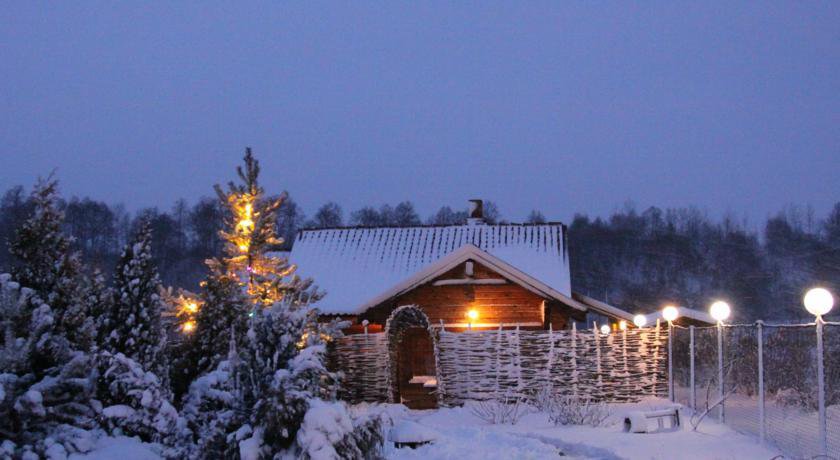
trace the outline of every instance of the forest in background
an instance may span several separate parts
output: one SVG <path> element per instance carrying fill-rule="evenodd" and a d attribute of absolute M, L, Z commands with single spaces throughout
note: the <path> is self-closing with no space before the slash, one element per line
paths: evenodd
<path fill-rule="evenodd" d="M 840 201 L 827 216 L 818 217 L 806 208 L 790 207 L 767 219 L 760 233 L 749 229 L 746 224 L 729 217 L 715 220 L 695 208 L 663 209 L 653 207 L 640 211 L 629 205 L 605 218 L 577 214 L 568 226 L 573 289 L 633 312 L 649 312 L 668 302 L 705 310 L 712 299 L 723 298 L 732 303 L 737 320 L 810 320 L 800 303 L 805 289 L 818 284 L 837 292 L 840 287 Z M 178 199 L 169 211 L 151 208 L 132 213 L 121 205 L 114 206 L 88 198 L 73 198 L 61 204 L 66 215 L 65 230 L 87 265 L 111 274 L 123 246 L 144 219 L 149 221 L 152 229 L 152 252 L 164 285 L 194 290 L 206 273 L 204 260 L 220 252 L 223 245 L 218 234 L 223 222 L 223 212 L 216 198 L 203 198 L 193 203 Z M 374 207 L 368 206 L 346 214 L 338 203 L 325 203 L 310 216 L 289 196 L 280 207 L 276 231 L 285 241 L 283 249 L 289 250 L 300 228 L 325 228 L 346 225 L 373 226 L 385 225 L 452 224 L 466 222 L 467 210 L 445 206 L 423 220 L 410 202 Z M 32 209 L 25 189 L 19 185 L 4 191 L 0 203 L 0 274 L 9 270 L 12 262 L 6 242 Z M 484 202 L 485 218 L 490 223 L 506 221 L 494 202 Z M 536 209 L 527 216 L 527 223 L 543 223 L 547 219 Z"/>

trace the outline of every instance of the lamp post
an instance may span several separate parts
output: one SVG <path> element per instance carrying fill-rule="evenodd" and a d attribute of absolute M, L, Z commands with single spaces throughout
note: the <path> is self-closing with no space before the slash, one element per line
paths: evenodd
<path fill-rule="evenodd" d="M 674 305 L 666 305 L 662 311 L 662 316 L 668 323 L 668 397 L 671 402 L 674 402 L 673 362 L 673 348 L 672 344 L 673 340 L 673 321 L 679 317 L 679 311 Z"/>
<path fill-rule="evenodd" d="M 821 453 L 827 456 L 827 430 L 825 406 L 825 385 L 824 364 L 823 321 L 822 316 L 826 314 L 832 309 L 834 302 L 833 297 L 829 291 L 823 288 L 817 287 L 808 291 L 804 297 L 803 302 L 807 311 L 815 316 L 815 320 L 817 339 L 817 364 L 819 432 L 821 447 Z"/>
<path fill-rule="evenodd" d="M 710 307 L 710 314 L 716 321 L 717 330 L 718 364 L 718 394 L 719 400 L 718 417 L 720 422 L 723 423 L 725 419 L 724 402 L 724 386 L 723 363 L 723 321 L 729 317 L 731 313 L 731 308 L 725 301 L 716 301 Z"/>

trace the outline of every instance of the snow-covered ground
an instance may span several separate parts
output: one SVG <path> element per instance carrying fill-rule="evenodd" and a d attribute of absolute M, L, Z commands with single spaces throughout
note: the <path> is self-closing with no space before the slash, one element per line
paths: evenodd
<path fill-rule="evenodd" d="M 351 407 L 352 412 L 384 411 L 398 426 L 407 421 L 417 423 L 416 431 L 436 438 L 435 442 L 415 448 L 395 448 L 391 442 L 385 443 L 386 458 L 398 460 L 434 460 L 438 459 L 475 460 L 543 459 L 563 456 L 570 459 L 739 459 L 771 459 L 780 453 L 760 445 L 755 438 L 739 434 L 727 427 L 707 418 L 695 433 L 686 419 L 680 430 L 643 434 L 624 433 L 622 427 L 623 416 L 632 410 L 652 410 L 668 404 L 664 399 L 649 399 L 637 404 L 618 404 L 610 406 L 611 414 L 603 427 L 575 426 L 555 426 L 549 422 L 545 414 L 533 412 L 527 414 L 514 425 L 490 425 L 474 416 L 469 406 L 422 411 L 411 411 L 400 405 L 362 405 Z M 125 437 L 103 437 L 98 440 L 95 449 L 86 455 L 71 455 L 71 459 L 79 460 L 118 459 L 125 460 L 150 460 L 160 458 L 158 446 Z"/>
<path fill-rule="evenodd" d="M 639 404 L 611 405 L 612 414 L 603 427 L 563 426 L 556 427 L 549 422 L 545 414 L 531 413 L 525 416 L 515 425 L 490 425 L 474 416 L 468 407 L 421 411 L 388 411 L 394 418 L 411 420 L 436 432 L 439 438 L 433 443 L 413 449 L 406 448 L 396 449 L 390 443 L 386 447 L 386 457 L 393 459 L 527 459 L 556 458 L 561 452 L 569 458 L 593 459 L 771 459 L 780 453 L 763 447 L 753 438 L 739 434 L 711 420 L 706 419 L 695 433 L 686 419 L 681 430 L 647 434 L 623 433 L 621 422 L 625 413 L 633 410 L 652 409 L 667 403 L 667 401 L 651 399 Z"/>

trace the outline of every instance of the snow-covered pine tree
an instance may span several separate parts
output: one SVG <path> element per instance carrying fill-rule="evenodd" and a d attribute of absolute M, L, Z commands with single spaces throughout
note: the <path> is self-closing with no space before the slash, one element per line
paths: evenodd
<path fill-rule="evenodd" d="M 163 305 L 160 296 L 161 286 L 156 268 L 153 263 L 151 249 L 151 228 L 148 222 L 144 222 L 133 240 L 125 246 L 115 271 L 114 280 L 113 301 L 101 321 L 101 326 L 109 328 L 104 338 L 103 349 L 114 355 L 121 354 L 139 364 L 142 369 L 155 374 L 165 387 L 168 380 L 168 371 L 165 358 L 165 336 L 161 320 Z"/>
<path fill-rule="evenodd" d="M 43 455 L 46 449 L 45 440 L 61 431 L 62 440 L 78 428 L 85 429 L 95 426 L 95 411 L 91 402 L 94 391 L 92 365 L 87 354 L 69 348 L 67 339 L 56 332 L 56 322 L 51 308 L 40 299 L 33 290 L 21 286 L 8 274 L 0 274 L 0 317 L 3 321 L 4 340 L 0 345 L 0 404 L 0 438 L 10 440 L 16 456 L 28 451 Z M 64 451 L 72 452 L 70 445 Z M 72 439 L 66 438 L 71 445 Z"/>
<path fill-rule="evenodd" d="M 13 272 L 13 278 L 23 286 L 33 289 L 44 302 L 50 306 L 55 323 L 55 332 L 68 340 L 69 348 L 77 350 L 88 350 L 92 344 L 95 324 L 88 312 L 88 306 L 85 301 L 84 283 L 78 254 L 70 250 L 70 240 L 61 231 L 64 216 L 58 205 L 57 181 L 51 178 L 37 182 L 31 194 L 34 209 L 32 214 L 18 230 L 16 236 L 10 244 L 10 252 L 17 260 Z"/>
<path fill-rule="evenodd" d="M 172 405 L 168 397 L 168 390 L 154 373 L 144 370 L 140 364 L 120 353 L 114 354 L 107 351 L 97 354 L 98 366 L 101 371 L 98 383 L 100 395 L 107 394 L 110 405 L 103 407 L 101 417 L 103 424 L 109 431 L 131 436 L 138 436 L 144 441 L 161 443 L 177 449 L 186 442 L 188 445 L 191 437 L 184 421 Z"/>
<path fill-rule="evenodd" d="M 309 406 L 309 400 L 316 398 L 331 400 L 335 398 L 334 376 L 327 371 L 323 363 L 326 350 L 324 338 L 318 331 L 316 311 L 300 306 L 293 308 L 281 301 L 268 308 L 257 311 L 248 334 L 248 340 L 241 356 L 241 372 L 251 378 L 243 379 L 243 396 L 252 408 L 250 424 L 262 433 L 262 440 L 269 451 L 275 453 L 288 448 L 294 439 Z"/>
<path fill-rule="evenodd" d="M 214 265 L 208 277 L 202 282 L 201 307 L 195 315 L 195 325 L 187 345 L 190 357 L 187 371 L 192 378 L 213 370 L 227 357 L 231 333 L 237 342 L 241 343 L 248 328 L 249 314 L 253 309 L 243 288 L 239 277 L 229 271 L 225 262 L 221 261 L 218 265 Z"/>
<path fill-rule="evenodd" d="M 98 269 L 93 272 L 88 281 L 88 285 L 85 291 L 86 293 L 85 302 L 88 306 L 90 316 L 95 320 L 95 328 L 94 341 L 97 350 L 102 350 L 106 340 L 111 330 L 114 326 L 109 314 L 113 299 L 113 293 L 111 289 L 106 286 L 105 278 Z"/>

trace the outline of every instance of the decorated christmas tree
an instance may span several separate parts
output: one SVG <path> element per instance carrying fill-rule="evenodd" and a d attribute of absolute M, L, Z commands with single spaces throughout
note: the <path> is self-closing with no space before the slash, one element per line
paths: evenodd
<path fill-rule="evenodd" d="M 258 182 L 260 170 L 258 161 L 253 158 L 251 150 L 247 148 L 243 165 L 237 168 L 239 183 L 230 182 L 226 191 L 217 185 L 216 190 L 225 211 L 225 228 L 220 232 L 225 244 L 223 256 L 207 260 L 211 272 L 202 284 L 203 291 L 199 299 L 184 297 L 178 316 L 183 318 L 180 330 L 194 336 L 192 351 L 196 375 L 212 370 L 227 357 L 229 339 L 232 332 L 236 344 L 241 346 L 251 318 L 260 310 L 281 302 L 291 308 L 296 308 L 318 298 L 311 288 L 311 281 L 302 280 L 294 275 L 295 267 L 272 251 L 283 243 L 276 235 L 277 211 L 286 195 L 270 200 Z"/>

